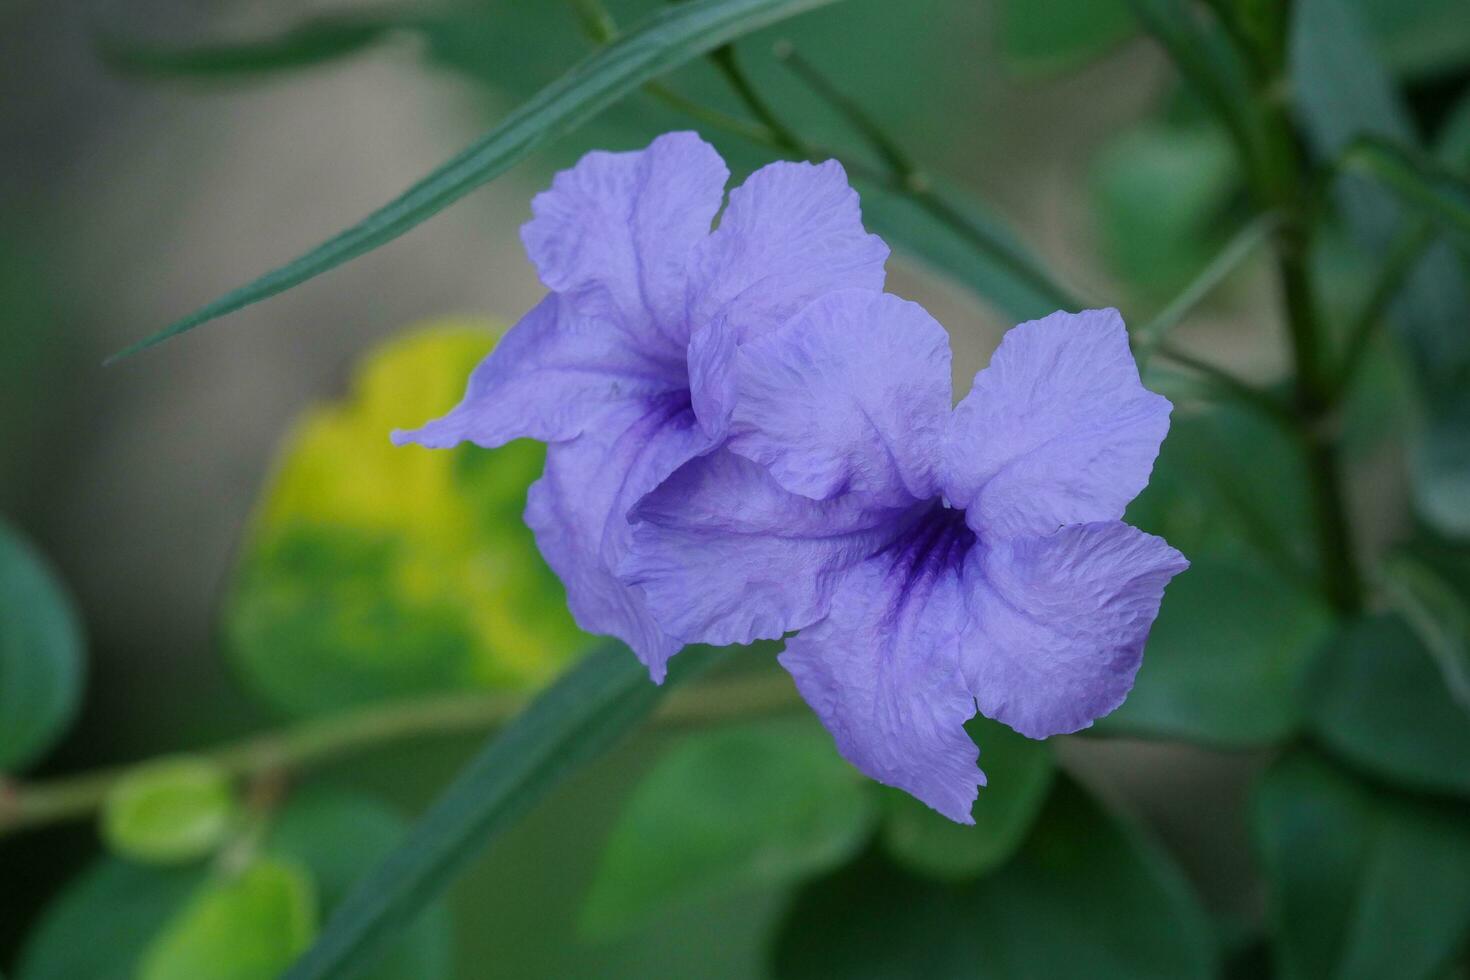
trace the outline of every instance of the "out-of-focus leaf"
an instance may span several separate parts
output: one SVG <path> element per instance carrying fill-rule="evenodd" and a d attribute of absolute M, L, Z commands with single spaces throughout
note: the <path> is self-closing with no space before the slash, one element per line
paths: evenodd
<path fill-rule="evenodd" d="M 336 908 L 359 878 L 390 852 L 407 830 L 401 818 L 387 807 L 371 799 L 339 793 L 310 792 L 292 800 L 271 827 L 266 843 L 266 852 L 296 861 L 310 871 L 324 909 Z M 403 937 L 362 974 L 362 980 L 444 980 L 452 975 L 452 927 L 448 907 L 441 901 L 430 905 L 405 931 Z"/>
<path fill-rule="evenodd" d="M 290 434 L 257 512 L 222 620 L 229 653 L 250 685 L 277 706 L 303 715 L 379 699 L 455 689 L 528 688 L 544 683 L 591 640 L 577 629 L 566 609 L 564 589 L 542 560 L 521 517 L 528 485 L 539 475 L 545 449 L 525 440 L 491 451 L 468 446 L 447 452 L 390 444 L 388 432 L 444 413 L 459 400 L 468 373 L 493 344 L 495 329 L 474 321 L 445 321 L 394 340 L 365 359 L 348 401 L 311 411 Z"/>
<path fill-rule="evenodd" d="M 1462 588 L 1458 590 L 1428 561 L 1406 551 L 1389 557 L 1380 564 L 1379 573 L 1381 584 L 1391 603 L 1415 632 L 1424 648 L 1436 662 L 1448 693 L 1461 710 L 1470 716 L 1470 602 Z M 1470 575 L 1470 564 L 1460 562 L 1455 570 L 1459 581 Z"/>
<path fill-rule="evenodd" d="M 82 631 L 73 604 L 51 568 L 35 550 L 7 525 L 0 521 L 0 771 L 17 771 L 42 755 L 65 730 L 77 710 L 82 688 L 84 667 Z"/>
<path fill-rule="evenodd" d="M 132 771 L 115 785 L 105 801 L 102 820 L 103 836 L 112 850 L 123 856 L 149 863 L 179 863 L 202 857 L 220 845 L 236 819 L 237 807 L 229 774 L 212 761 L 199 757 L 179 757 L 159 761 Z"/>
<path fill-rule="evenodd" d="M 1221 746 L 1240 747 L 1268 744 L 1287 737 L 1300 727 L 1302 684 L 1332 627 L 1331 611 L 1317 597 L 1259 565 L 1196 556 L 1190 568 L 1171 581 L 1147 644 L 1144 660 L 1132 693 L 1119 709 L 1096 724 L 1096 732 L 1188 739 Z"/>
<path fill-rule="evenodd" d="M 576 128 L 643 83 L 758 28 L 823 5 L 834 0 L 693 0 L 666 9 L 644 20 L 508 115 L 498 127 L 387 205 L 306 254 L 209 303 L 157 333 L 119 352 L 113 359 L 133 354 L 209 321 L 289 289 L 392 240 L 505 171 L 536 148 Z"/>
<path fill-rule="evenodd" d="M 103 858 L 72 880 L 46 910 L 32 931 L 18 961 L 16 980 L 136 980 L 139 956 L 206 878 L 203 868 L 164 868 L 140 865 L 118 858 Z"/>
<path fill-rule="evenodd" d="M 1470 717 L 1453 699 L 1435 662 L 1407 624 L 1397 617 L 1383 616 L 1363 620 L 1345 629 L 1326 649 L 1309 682 L 1311 719 L 1318 737 L 1335 752 L 1388 781 L 1414 788 L 1470 796 Z"/>
<path fill-rule="evenodd" d="M 876 802 L 860 775 L 836 753 L 829 735 L 813 719 L 783 720 L 708 731 L 688 737 L 665 754 L 632 795 L 610 837 L 582 915 L 587 931 L 601 936 L 623 932 L 681 904 L 750 888 L 785 884 L 838 865 L 863 845 L 876 815 Z"/>
<path fill-rule="evenodd" d="M 1439 167 L 1431 158 L 1387 140 L 1365 137 L 1352 145 L 1344 158 L 1344 166 L 1350 172 L 1366 175 L 1387 188 L 1465 241 L 1470 242 L 1470 182 Z"/>
<path fill-rule="evenodd" d="M 1360 10 L 1367 29 L 1371 32 L 1387 63 L 1399 74 L 1414 77 L 1446 72 L 1470 60 L 1470 18 L 1466 18 L 1463 5 L 1459 0 L 1354 0 L 1354 6 Z"/>
<path fill-rule="evenodd" d="M 1002 724 L 978 716 L 965 726 L 980 748 L 980 764 L 988 779 L 973 809 L 974 826 L 965 826 L 946 819 L 905 793 L 894 790 L 884 791 L 885 808 L 881 839 L 886 852 L 899 866 L 943 880 L 961 880 L 982 875 L 1009 859 L 1021 845 L 1046 800 L 1053 781 L 1055 766 L 1049 744 L 1023 737 Z"/>
<path fill-rule="evenodd" d="M 257 39 L 189 45 L 159 43 L 113 35 L 102 36 L 96 45 L 103 62 L 116 71 L 158 77 L 214 78 L 267 73 L 311 67 L 352 55 L 384 40 L 397 30 L 415 30 L 426 26 L 427 18 L 407 12 L 358 12 L 310 18 L 273 35 Z"/>
<path fill-rule="evenodd" d="M 1277 762 L 1264 778 L 1255 805 L 1255 834 L 1267 876 L 1277 969 L 1284 980 L 1331 977 L 1341 980 L 1372 980 L 1390 976 L 1407 980 L 1438 976 L 1470 925 L 1470 814 L 1463 805 L 1427 801 L 1369 789 L 1311 754 L 1300 749 Z"/>
<path fill-rule="evenodd" d="M 297 953 L 310 942 L 317 928 L 317 895 L 308 870 L 296 863 L 274 858 L 260 858 L 238 873 L 220 875 L 202 887 L 154 940 L 144 954 L 138 980 L 274 980 Z"/>
<path fill-rule="evenodd" d="M 623 646 L 610 644 L 590 653 L 540 696 L 474 758 L 409 832 L 405 840 L 356 885 L 329 919 L 320 940 L 286 973 L 287 980 L 316 980 L 349 976 L 374 958 L 435 899 L 469 860 L 577 767 L 595 757 L 653 710 L 665 693 L 719 658 L 719 651 L 698 647 L 687 648 L 675 659 L 663 687 L 650 683 L 646 670 Z"/>
<path fill-rule="evenodd" d="M 987 246 L 981 250 L 963 234 L 908 199 L 886 191 L 871 190 L 863 195 L 863 215 L 866 225 L 898 250 L 969 289 L 987 303 L 1018 321 L 1036 318 L 1059 309 L 1076 309 L 1077 301 L 1052 279 L 1041 263 L 999 219 L 951 188 L 942 186 L 940 193 Z"/>
<path fill-rule="evenodd" d="M 1076 68 L 1102 54 L 1135 32 L 1136 24 L 1125 0 L 1065 0 L 1049 3 L 1032 3 L 1025 0 L 1006 0 L 1000 4 L 1000 46 L 1009 68 L 1023 74 L 1044 74 Z"/>
<path fill-rule="evenodd" d="M 1236 186 L 1238 166 L 1225 133 L 1214 126 L 1196 125 L 1157 125 L 1129 130 L 1111 142 L 1097 158 L 1093 178 L 1094 193 L 1103 245 L 1108 258 L 1125 281 L 1149 298 L 1157 299 L 1177 293 L 1212 256 L 1223 241 L 1219 219 Z"/>
<path fill-rule="evenodd" d="M 1214 972 L 1215 952 L 1205 917 L 1177 868 L 1141 832 L 1107 811 L 1070 780 L 1059 779 L 1028 839 L 1012 860 L 982 878 L 959 886 L 910 875 L 873 856 L 803 889 L 777 939 L 774 966 L 779 977 L 1085 978 L 1089 980 L 1210 977 Z"/>

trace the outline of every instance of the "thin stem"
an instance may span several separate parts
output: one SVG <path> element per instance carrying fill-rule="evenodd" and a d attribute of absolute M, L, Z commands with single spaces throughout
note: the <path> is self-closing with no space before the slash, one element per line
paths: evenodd
<path fill-rule="evenodd" d="M 785 125 L 755 88 L 753 84 L 740 66 L 733 45 L 726 44 L 710 53 L 709 58 L 725 78 L 732 89 L 760 123 L 771 133 L 777 146 L 790 156 L 801 159 L 811 156 L 809 149 L 795 132 Z"/>
<path fill-rule="evenodd" d="M 1369 348 L 1373 336 L 1391 304 L 1418 265 L 1419 260 L 1437 237 L 1434 224 L 1425 218 L 1416 222 L 1395 240 L 1368 296 L 1349 328 L 1341 362 L 1331 384 L 1331 396 L 1340 397 L 1347 390 Z"/>
<path fill-rule="evenodd" d="M 197 752 L 237 779 L 249 779 L 305 770 L 387 744 L 411 739 L 494 730 L 509 721 L 526 705 L 526 698 L 499 694 L 452 694 L 363 708 L 280 731 L 257 735 Z M 728 677 L 672 692 L 652 718 L 656 727 L 676 730 L 740 721 L 797 708 L 801 703 L 788 679 L 777 675 Z M 116 783 L 144 763 L 135 763 L 32 784 L 0 782 L 0 838 L 22 830 L 87 817 L 99 809 Z"/>
<path fill-rule="evenodd" d="M 1235 400 L 1258 411 L 1270 421 L 1291 431 L 1295 431 L 1296 419 L 1289 407 L 1269 392 L 1238 377 L 1217 365 L 1179 349 L 1166 341 L 1160 341 L 1152 348 L 1155 354 L 1195 373 Z"/>
<path fill-rule="evenodd" d="M 789 67 L 811 90 L 835 109 L 859 132 L 896 176 L 915 189 L 927 188 L 928 180 L 914 161 L 909 157 L 896 140 L 892 139 L 860 105 L 846 95 L 800 55 L 790 41 L 781 41 L 773 49 L 774 56 Z"/>

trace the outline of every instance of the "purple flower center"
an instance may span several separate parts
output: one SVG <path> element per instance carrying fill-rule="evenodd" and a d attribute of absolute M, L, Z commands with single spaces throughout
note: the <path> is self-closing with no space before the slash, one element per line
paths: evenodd
<path fill-rule="evenodd" d="M 902 608 L 917 587 L 929 585 L 944 572 L 960 570 L 967 555 L 979 539 L 965 521 L 965 511 L 949 506 L 939 497 L 915 506 L 908 514 L 904 531 L 876 554 L 890 560 L 889 578 L 898 591 L 899 600 L 895 605 L 895 611 Z"/>

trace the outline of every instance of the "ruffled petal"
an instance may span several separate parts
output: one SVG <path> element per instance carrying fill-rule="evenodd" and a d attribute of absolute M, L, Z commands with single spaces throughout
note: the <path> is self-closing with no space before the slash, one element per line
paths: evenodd
<path fill-rule="evenodd" d="M 831 161 L 821 164 L 778 162 L 762 167 L 732 192 L 718 229 L 697 247 L 690 269 L 689 319 L 695 333 L 721 325 L 730 335 L 720 343 L 694 343 L 689 350 L 689 372 L 694 384 L 694 403 L 701 422 L 714 435 L 722 434 L 730 405 L 722 378 L 731 369 L 727 358 L 733 348 L 774 329 L 826 292 L 847 288 L 881 291 L 888 248 L 879 238 L 864 232 L 858 198 L 839 163 Z"/>
<path fill-rule="evenodd" d="M 522 240 L 546 287 L 564 295 L 577 312 L 609 321 L 640 336 L 647 347 L 657 346 L 664 356 L 682 362 L 688 338 L 686 303 L 688 259 L 699 242 L 707 237 L 720 206 L 729 172 L 716 151 L 692 132 L 676 132 L 657 137 L 645 150 L 619 153 L 589 152 L 572 168 L 557 174 L 550 189 L 532 200 L 534 219 L 522 228 Z"/>
<path fill-rule="evenodd" d="M 943 431 L 951 409 L 950 353 L 947 332 L 921 307 L 888 294 L 847 289 L 819 298 L 776 330 L 742 346 L 735 356 L 735 398 L 729 433 L 731 450 L 766 466 L 777 481 L 788 490 L 817 500 L 856 490 L 899 504 L 935 497 Z"/>
<path fill-rule="evenodd" d="M 632 533 L 627 514 L 634 504 L 682 464 L 710 447 L 683 397 L 666 396 L 628 404 L 577 439 L 549 446 L 544 476 L 530 487 L 525 517 L 544 557 L 566 586 L 569 606 L 578 624 L 589 632 L 613 635 L 628 644 L 647 666 L 655 682 L 663 681 L 667 660 L 683 646 L 682 642 L 660 629 L 648 611 L 642 592 L 621 582 L 614 573 L 627 554 Z"/>
<path fill-rule="evenodd" d="M 556 293 L 539 303 L 503 337 L 472 373 L 463 401 L 450 413 L 415 430 L 392 433 L 395 444 L 416 443 L 433 448 L 448 448 L 466 440 L 489 449 L 522 437 L 554 442 L 575 438 L 601 415 L 686 386 L 682 365 L 654 357 L 605 321 L 575 314 Z"/>
<path fill-rule="evenodd" d="M 1132 686 L 1166 583 L 1189 563 L 1162 539 L 1117 521 L 1068 526 L 1044 536 L 996 542 L 991 548 L 975 548 L 967 558 L 966 576 L 972 625 L 964 644 L 964 673 L 983 713 L 1034 739 L 1084 728 L 1122 703 Z"/>
<path fill-rule="evenodd" d="M 1118 520 L 1129 502 L 1146 484 L 1159 446 L 1167 431 L 1171 403 L 1142 387 L 1121 317 L 1112 309 L 1071 314 L 1061 312 L 1019 325 L 1006 334 L 987 368 L 977 375 L 972 391 L 953 412 L 946 439 L 943 490 L 950 501 L 967 510 L 971 526 L 986 539 L 1045 534 L 1065 524 Z"/>
<path fill-rule="evenodd" d="M 977 764 L 978 751 L 962 726 L 976 711 L 957 664 L 966 616 L 959 573 L 952 566 L 914 573 L 884 555 L 864 563 L 844 580 L 837 591 L 829 616 L 789 641 L 779 661 L 791 673 L 801 693 L 831 733 L 842 755 L 869 777 L 904 790 L 947 817 L 961 823 L 973 823 L 971 808 L 985 779 Z"/>
<path fill-rule="evenodd" d="M 895 512 L 853 494 L 832 501 L 815 501 L 786 492 L 757 464 L 722 449 L 687 463 L 633 509 L 632 547 L 620 571 L 624 581 L 642 590 L 657 623 L 681 640 L 721 645 L 776 638 L 825 616 L 833 589 L 843 573 L 882 547 L 894 532 Z"/>

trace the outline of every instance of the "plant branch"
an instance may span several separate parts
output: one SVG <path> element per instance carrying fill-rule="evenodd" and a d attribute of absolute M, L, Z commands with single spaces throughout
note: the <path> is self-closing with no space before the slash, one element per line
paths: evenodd
<path fill-rule="evenodd" d="M 1425 218 L 1414 223 L 1394 241 L 1368 296 L 1349 328 L 1341 361 L 1331 383 L 1331 395 L 1341 397 L 1350 385 L 1369 347 L 1373 336 L 1391 304 L 1418 265 L 1419 260 L 1437 237 L 1434 224 Z"/>
<path fill-rule="evenodd" d="M 519 713 L 528 701 L 522 696 L 456 693 L 362 708 L 274 732 L 257 735 L 196 752 L 238 779 L 306 770 L 388 744 L 420 738 L 482 732 L 503 726 Z M 740 721 L 797 708 L 802 703 L 785 675 L 737 676 L 716 679 L 672 692 L 652 718 L 658 728 L 679 730 Z M 150 760 L 34 783 L 0 781 L 0 837 L 58 822 L 89 817 L 99 809 L 116 783 Z"/>

